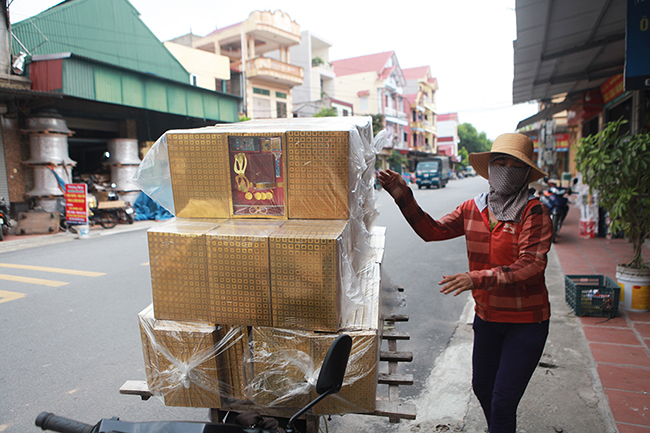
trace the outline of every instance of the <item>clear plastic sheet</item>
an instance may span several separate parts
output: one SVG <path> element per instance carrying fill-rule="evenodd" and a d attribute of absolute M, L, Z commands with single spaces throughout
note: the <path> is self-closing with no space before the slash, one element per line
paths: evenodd
<path fill-rule="evenodd" d="M 183 322 L 154 319 L 153 304 L 139 313 L 139 319 L 148 388 L 154 395 L 163 399 L 166 406 L 174 406 L 217 408 L 222 406 L 223 399 L 230 398 L 243 399 L 242 373 L 244 352 L 248 344 L 248 335 L 245 327 L 213 326 L 201 323 Z"/>
<path fill-rule="evenodd" d="M 366 413 L 374 412 L 375 406 L 379 356 L 381 341 L 381 313 L 378 308 L 367 307 L 356 312 L 355 322 L 350 329 L 336 333 L 326 333 L 265 327 L 212 326 L 208 324 L 155 319 L 152 304 L 139 314 L 147 381 L 150 391 L 170 406 L 221 408 L 234 401 L 247 401 L 256 406 L 270 408 L 301 408 L 316 397 L 315 387 L 323 360 L 331 344 L 338 335 L 345 333 L 352 337 L 353 344 L 342 389 L 335 395 L 330 396 L 312 409 L 314 414 Z M 366 269 L 364 289 L 366 297 L 373 300 L 370 304 L 378 307 L 380 294 L 380 265 L 376 263 Z"/>
<path fill-rule="evenodd" d="M 392 282 L 383 282 L 381 271 L 386 230 L 373 225 L 377 215 L 374 176 L 374 160 L 385 139 L 384 130 L 373 139 L 371 117 L 278 119 L 260 120 L 188 130 L 168 131 L 157 141 L 144 158 L 131 182 L 175 216 L 171 222 L 149 230 L 149 247 L 155 314 L 152 305 L 140 313 L 140 324 L 149 389 L 168 405 L 219 408 L 231 401 L 248 401 L 263 407 L 300 408 L 316 396 L 314 388 L 327 348 L 341 331 L 353 336 L 353 347 L 342 391 L 318 404 L 312 412 L 322 414 L 373 412 L 383 317 L 404 303 Z M 272 311 L 272 326 L 265 325 L 267 318 L 257 307 L 277 306 L 288 292 L 283 319 L 276 322 L 278 311 Z M 321 312 L 335 309 L 336 319 L 323 326 L 305 315 L 319 308 Z M 263 280 L 270 297 L 258 296 Z M 228 291 L 230 287 L 243 299 L 238 304 Z M 211 297 L 210 290 L 220 290 L 222 298 Z M 228 313 L 240 308 L 238 318 Z M 216 304 L 221 315 L 213 316 Z M 252 315 L 262 319 L 251 323 Z M 305 312 L 294 306 L 305 305 Z"/>

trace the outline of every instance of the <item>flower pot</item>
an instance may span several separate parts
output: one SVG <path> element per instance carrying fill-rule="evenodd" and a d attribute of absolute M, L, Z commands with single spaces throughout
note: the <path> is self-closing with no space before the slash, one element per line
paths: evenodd
<path fill-rule="evenodd" d="M 650 269 L 634 269 L 618 265 L 617 267 L 616 278 L 621 289 L 619 306 L 626 311 L 637 312 L 646 312 L 650 311 Z"/>

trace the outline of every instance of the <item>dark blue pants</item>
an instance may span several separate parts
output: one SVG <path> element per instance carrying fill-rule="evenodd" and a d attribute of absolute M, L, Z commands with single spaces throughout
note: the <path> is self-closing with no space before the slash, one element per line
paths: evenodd
<path fill-rule="evenodd" d="M 490 433 L 515 433 L 517 407 L 533 373 L 540 360 L 549 330 L 549 320 L 538 323 L 507 323 L 487 322 L 475 315 L 473 326 L 474 333 L 472 386 L 484 412 Z"/>

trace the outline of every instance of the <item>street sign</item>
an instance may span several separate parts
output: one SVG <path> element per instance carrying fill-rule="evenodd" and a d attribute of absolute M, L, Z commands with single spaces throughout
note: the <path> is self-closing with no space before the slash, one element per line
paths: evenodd
<path fill-rule="evenodd" d="M 626 40 L 625 67 L 625 91 L 646 89 L 650 87 L 650 2 L 642 0 L 628 0 L 627 7 Z"/>
<path fill-rule="evenodd" d="M 88 215 L 86 198 L 87 192 L 87 184 L 81 184 L 67 183 L 65 187 L 66 217 L 66 221 L 68 225 L 84 225 L 88 224 Z"/>

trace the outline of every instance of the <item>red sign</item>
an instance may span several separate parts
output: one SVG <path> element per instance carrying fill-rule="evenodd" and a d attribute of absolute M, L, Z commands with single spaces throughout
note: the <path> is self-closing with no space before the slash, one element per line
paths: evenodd
<path fill-rule="evenodd" d="M 569 150 L 569 134 L 563 133 L 565 134 L 556 134 L 555 137 L 556 144 L 555 149 L 557 151 L 563 151 L 565 152 Z"/>
<path fill-rule="evenodd" d="M 537 152 L 539 149 L 539 142 L 538 138 L 531 138 L 531 140 L 533 144 L 534 148 L 534 152 Z"/>
<path fill-rule="evenodd" d="M 604 83 L 602 84 L 600 88 L 604 104 L 606 104 L 624 92 L 624 78 L 623 74 L 619 74 L 612 77 Z"/>
<path fill-rule="evenodd" d="M 83 225 L 88 224 L 88 217 L 86 197 L 87 193 L 87 184 L 76 184 L 70 183 L 65 185 L 66 218 L 67 223 L 70 225 Z"/>

